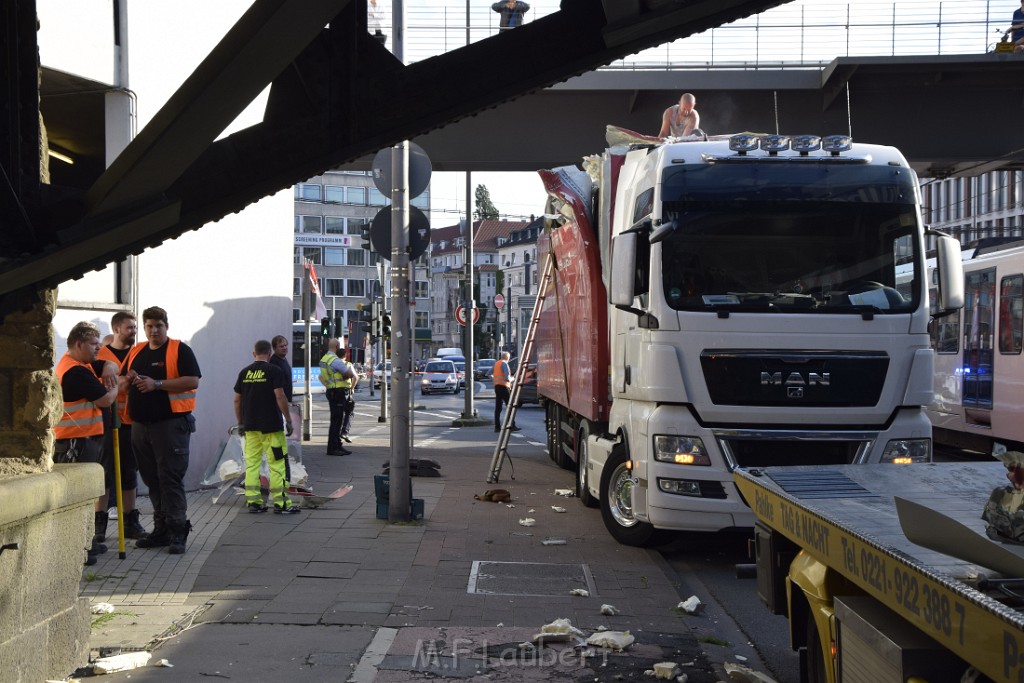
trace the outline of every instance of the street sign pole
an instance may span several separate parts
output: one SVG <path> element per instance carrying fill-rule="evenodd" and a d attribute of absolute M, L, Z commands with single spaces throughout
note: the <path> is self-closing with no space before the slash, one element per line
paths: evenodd
<path fill-rule="evenodd" d="M 462 417 L 466 419 L 475 417 L 474 394 L 474 380 L 473 363 L 476 356 L 474 352 L 474 314 L 475 309 L 473 268 L 474 264 L 473 194 L 471 190 L 471 172 L 466 170 L 466 232 L 464 294 L 464 309 L 466 313 L 465 352 L 465 365 L 466 383 L 464 411 Z"/>

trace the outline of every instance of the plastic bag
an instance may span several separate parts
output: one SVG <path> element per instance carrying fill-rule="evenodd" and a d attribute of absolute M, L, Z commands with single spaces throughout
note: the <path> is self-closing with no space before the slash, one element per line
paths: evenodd
<path fill-rule="evenodd" d="M 245 470 L 245 463 L 243 445 L 243 439 L 233 427 L 229 432 L 228 440 L 223 444 L 219 457 L 211 463 L 205 474 L 201 484 L 205 486 L 217 485 L 243 475 Z"/>

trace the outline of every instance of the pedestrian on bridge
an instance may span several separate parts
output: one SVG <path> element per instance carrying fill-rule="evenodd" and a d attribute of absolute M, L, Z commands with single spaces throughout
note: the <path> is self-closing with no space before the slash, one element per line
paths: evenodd
<path fill-rule="evenodd" d="M 530 8 L 529 4 L 520 0 L 501 0 L 492 4 L 492 10 L 501 14 L 499 29 L 500 32 L 505 32 L 509 30 L 523 25 L 524 21 L 524 15 Z"/>

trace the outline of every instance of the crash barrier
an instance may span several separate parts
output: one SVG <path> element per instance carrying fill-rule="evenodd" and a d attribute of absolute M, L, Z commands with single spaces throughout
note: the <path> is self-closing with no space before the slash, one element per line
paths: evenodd
<path fill-rule="evenodd" d="M 384 520 L 388 519 L 389 515 L 389 496 L 390 482 L 389 475 L 378 474 L 374 476 L 374 487 L 376 499 L 376 518 Z M 410 510 L 411 519 L 415 520 L 423 518 L 424 512 L 424 499 L 412 498 L 412 483 L 410 479 L 409 486 Z"/>

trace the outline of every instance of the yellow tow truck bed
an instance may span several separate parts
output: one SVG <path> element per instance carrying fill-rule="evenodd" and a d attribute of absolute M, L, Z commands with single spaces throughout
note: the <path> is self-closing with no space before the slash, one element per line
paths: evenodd
<path fill-rule="evenodd" d="M 970 540 L 989 545 L 981 513 L 993 489 L 1006 484 L 1006 469 L 998 462 L 978 463 L 940 463 L 900 466 L 891 464 L 781 467 L 735 471 L 736 484 L 761 523 L 790 540 L 806 553 L 841 575 L 937 642 L 996 681 L 1019 683 L 1024 680 L 1024 614 L 1018 608 L 1024 604 L 1024 581 L 1014 587 L 1012 580 L 1024 576 L 1003 576 L 985 566 L 915 544 L 903 532 L 896 507 L 896 497 L 907 499 L 935 513 L 926 522 L 941 529 L 945 516 L 951 529 L 958 522 L 981 536 Z"/>

